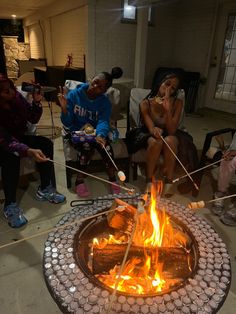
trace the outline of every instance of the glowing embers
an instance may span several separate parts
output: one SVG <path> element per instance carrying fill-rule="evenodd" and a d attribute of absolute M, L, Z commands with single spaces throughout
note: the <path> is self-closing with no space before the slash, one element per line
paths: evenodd
<path fill-rule="evenodd" d="M 83 253 L 88 252 L 87 258 L 84 256 L 88 268 L 101 284 L 114 289 L 118 279 L 117 291 L 124 293 L 135 295 L 145 295 L 162 294 L 168 291 L 175 289 L 191 276 L 195 268 L 196 260 L 196 250 L 191 234 L 185 226 L 165 213 L 165 208 L 161 207 L 159 202 L 160 196 L 160 186 L 151 188 L 151 197 L 147 198 L 144 204 L 144 211 L 138 214 L 137 219 L 137 223 L 133 239 L 124 268 L 120 275 L 122 263 L 134 222 L 136 207 L 117 199 L 114 203 L 117 208 L 113 215 L 107 218 L 100 219 L 84 230 L 82 238 L 91 240 L 87 241 L 80 240 L 80 243 L 87 243 L 87 248 L 83 250 Z M 91 231 L 93 235 L 91 238 Z"/>

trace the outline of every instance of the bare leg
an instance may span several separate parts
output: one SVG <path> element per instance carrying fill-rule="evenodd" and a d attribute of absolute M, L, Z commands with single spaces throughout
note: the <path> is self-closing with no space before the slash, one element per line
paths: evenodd
<path fill-rule="evenodd" d="M 152 137 L 151 136 L 148 140 L 147 156 L 146 167 L 146 180 L 147 182 L 151 182 L 151 180 L 155 172 L 157 163 L 159 159 L 161 151 L 163 148 L 163 143 L 161 139 L 159 140 L 155 139 Z"/>
<path fill-rule="evenodd" d="M 176 158 L 167 146 L 166 144 L 163 145 L 164 163 L 164 167 L 163 174 L 166 175 L 168 180 L 172 180 L 176 162 Z M 175 154 L 177 154 L 178 148 L 178 141 L 177 137 L 170 135 L 166 137 L 165 136 L 165 140 L 171 148 Z"/>

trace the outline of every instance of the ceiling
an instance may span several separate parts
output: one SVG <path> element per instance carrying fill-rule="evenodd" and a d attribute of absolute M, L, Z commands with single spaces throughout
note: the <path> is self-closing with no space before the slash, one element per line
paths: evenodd
<path fill-rule="evenodd" d="M 12 14 L 15 14 L 17 19 L 22 19 L 30 15 L 35 13 L 38 10 L 42 8 L 47 6 L 52 3 L 56 1 L 54 0 L 0 0 L 0 18 L 3 19 L 10 19 Z"/>

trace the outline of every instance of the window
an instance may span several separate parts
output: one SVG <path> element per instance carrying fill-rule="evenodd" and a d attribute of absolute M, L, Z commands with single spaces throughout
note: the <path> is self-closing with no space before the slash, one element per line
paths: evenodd
<path fill-rule="evenodd" d="M 137 12 L 136 1 L 123 0 L 123 11 L 122 22 L 135 23 L 137 22 Z M 152 24 L 152 7 L 150 4 L 148 7 L 148 21 L 149 25 Z"/>
<path fill-rule="evenodd" d="M 224 43 L 219 71 L 218 75 L 216 88 L 215 93 L 215 99 L 223 99 L 231 101 L 236 101 L 236 14 L 229 14 L 228 20 Z"/>

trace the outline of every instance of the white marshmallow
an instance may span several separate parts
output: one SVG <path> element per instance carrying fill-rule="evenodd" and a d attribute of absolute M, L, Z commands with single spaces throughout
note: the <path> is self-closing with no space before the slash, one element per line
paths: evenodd
<path fill-rule="evenodd" d="M 118 173 L 119 180 L 123 182 L 124 181 L 126 180 L 126 176 L 125 176 L 124 172 L 120 171 Z"/>

